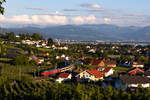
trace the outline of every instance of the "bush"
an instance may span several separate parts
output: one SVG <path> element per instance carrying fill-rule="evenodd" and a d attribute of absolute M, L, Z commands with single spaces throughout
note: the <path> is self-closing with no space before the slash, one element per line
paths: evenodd
<path fill-rule="evenodd" d="M 28 65 L 29 64 L 28 57 L 23 56 L 25 55 L 19 55 L 21 56 L 16 56 L 18 57 L 14 58 L 13 64 L 18 65 Z"/>

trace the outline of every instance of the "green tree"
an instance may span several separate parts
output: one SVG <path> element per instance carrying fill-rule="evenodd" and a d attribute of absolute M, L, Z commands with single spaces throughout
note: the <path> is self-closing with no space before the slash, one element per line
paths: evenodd
<path fill-rule="evenodd" d="M 16 39 L 14 32 L 6 32 L 5 35 L 5 39 L 13 41 L 17 40 Z"/>
<path fill-rule="evenodd" d="M 31 36 L 33 40 L 42 40 L 43 38 L 40 34 L 36 33 L 33 33 L 35 34 L 31 34 L 33 35 Z"/>
<path fill-rule="evenodd" d="M 4 14 L 4 6 L 3 8 L 2 4 L 7 1 L 5 0 L 1 0 L 0 3 L 0 14 Z"/>
<path fill-rule="evenodd" d="M 25 55 L 22 55 L 15 57 L 13 63 L 16 65 L 26 65 L 30 62 L 28 62 L 28 57 L 24 56 Z"/>
<path fill-rule="evenodd" d="M 7 51 L 3 44 L 0 42 L 0 55 L 6 55 Z"/>
<path fill-rule="evenodd" d="M 54 44 L 52 43 L 54 43 L 52 38 L 48 38 L 48 45 L 50 46 Z"/>

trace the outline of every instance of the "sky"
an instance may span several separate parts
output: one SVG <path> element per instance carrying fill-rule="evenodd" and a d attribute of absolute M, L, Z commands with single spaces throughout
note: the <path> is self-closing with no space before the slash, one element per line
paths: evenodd
<path fill-rule="evenodd" d="M 16 27 L 30 25 L 46 26 L 49 25 L 61 25 L 74 24 L 78 25 L 83 24 L 114 24 L 120 26 L 145 26 L 150 25 L 150 8 L 149 3 L 150 5 L 150 0 L 6 0 L 6 3 L 2 5 L 5 7 L 5 13 L 4 15 L 0 15 L 0 27 Z"/>

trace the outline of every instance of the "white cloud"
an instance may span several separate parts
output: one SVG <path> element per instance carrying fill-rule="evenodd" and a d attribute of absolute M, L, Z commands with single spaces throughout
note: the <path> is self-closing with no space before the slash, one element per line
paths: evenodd
<path fill-rule="evenodd" d="M 82 7 L 89 8 L 97 9 L 101 9 L 101 6 L 97 4 L 92 4 L 87 3 L 79 5 Z"/>
<path fill-rule="evenodd" d="M 73 17 L 72 19 L 73 23 L 78 24 L 83 24 L 90 23 L 88 24 L 92 23 L 95 23 L 96 19 L 97 18 L 93 15 L 88 15 L 90 16 L 81 16 Z"/>
<path fill-rule="evenodd" d="M 19 24 L 36 24 L 40 25 L 53 24 L 67 24 L 68 22 L 68 20 L 66 16 L 60 16 L 54 15 L 56 16 L 46 15 L 34 15 L 30 16 L 26 15 L 22 15 L 9 17 L 10 18 L 1 15 L 0 18 L 0 22 L 10 23 Z"/>
<path fill-rule="evenodd" d="M 104 23 L 110 23 L 111 21 L 111 19 L 109 18 L 104 18 Z"/>
<path fill-rule="evenodd" d="M 65 16 L 57 16 L 43 15 L 34 15 L 33 17 L 32 15 L 32 20 L 34 24 L 67 24 L 67 17 Z"/>

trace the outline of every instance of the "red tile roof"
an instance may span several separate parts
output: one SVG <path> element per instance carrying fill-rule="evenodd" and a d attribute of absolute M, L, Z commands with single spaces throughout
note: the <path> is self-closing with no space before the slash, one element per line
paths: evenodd
<path fill-rule="evenodd" d="M 103 76 L 103 74 L 99 71 L 97 71 L 93 69 L 88 69 L 87 71 L 91 74 L 98 78 L 104 77 Z"/>
<path fill-rule="evenodd" d="M 67 77 L 71 74 L 67 73 L 61 73 L 61 75 L 60 73 L 58 77 L 61 78 L 69 78 Z"/>
<path fill-rule="evenodd" d="M 103 72 L 108 72 L 113 68 L 107 67 L 105 68 L 104 68 Z"/>
<path fill-rule="evenodd" d="M 139 68 L 135 68 L 128 72 L 129 74 L 136 75 L 136 73 L 139 73 L 137 72 L 142 73 L 143 71 L 143 70 Z"/>

